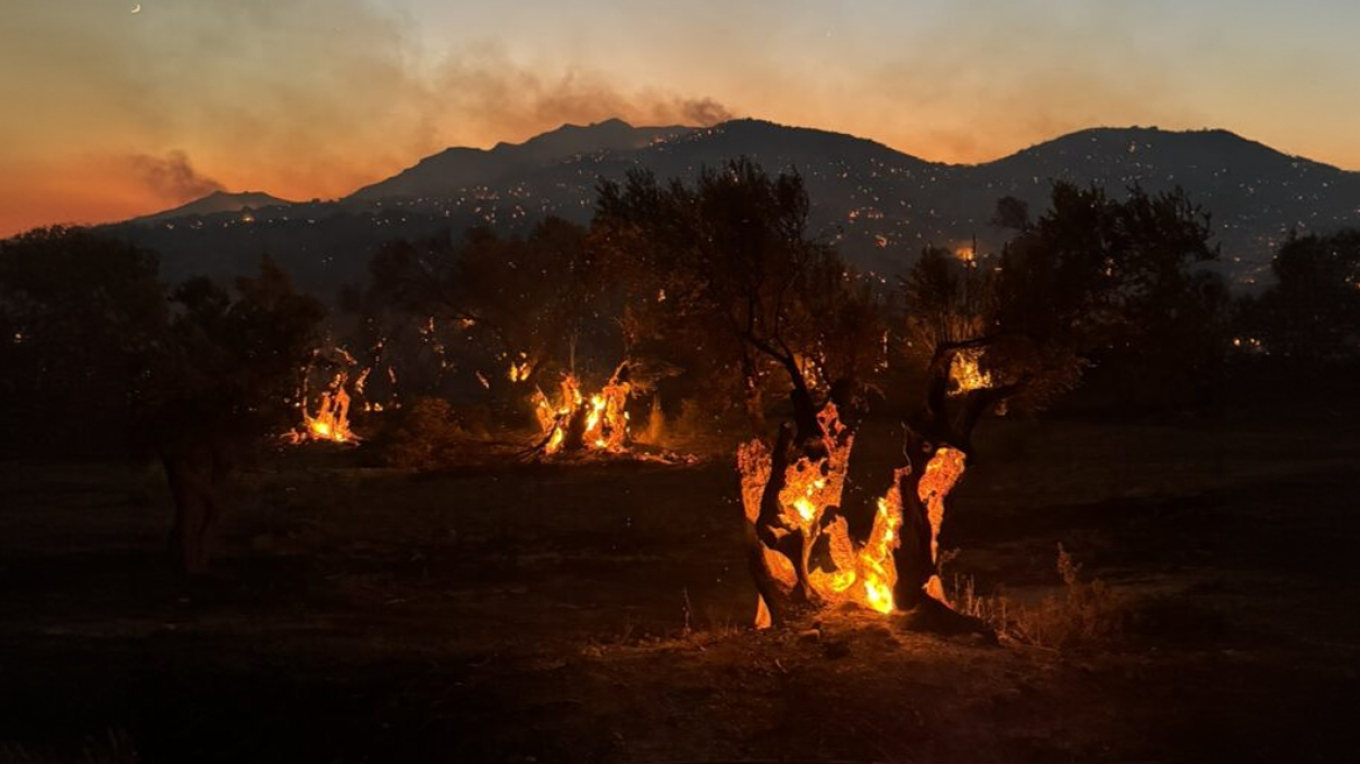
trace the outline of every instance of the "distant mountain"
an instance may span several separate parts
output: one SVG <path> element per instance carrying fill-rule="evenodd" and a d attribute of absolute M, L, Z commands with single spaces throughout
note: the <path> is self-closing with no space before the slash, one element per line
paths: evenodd
<path fill-rule="evenodd" d="M 1194 201 L 1211 213 L 1213 227 L 1230 272 L 1241 280 L 1255 278 L 1290 232 L 1328 231 L 1345 226 L 1360 226 L 1360 175 L 1300 157 L 1292 156 L 1224 130 L 1176 132 L 1147 128 L 1105 128 L 1080 131 L 1036 146 L 992 163 L 977 166 L 966 180 L 976 205 L 999 191 L 1029 199 L 1033 209 L 1043 210 L 1043 191 L 1051 180 L 1064 180 L 1119 191 L 1137 184 L 1150 191 L 1165 191 L 1182 186 Z"/>
<path fill-rule="evenodd" d="M 1118 195 L 1136 183 L 1153 192 L 1180 186 L 1213 215 L 1214 232 L 1225 257 L 1221 269 L 1241 287 L 1259 279 L 1288 231 L 1327 231 L 1360 224 L 1360 175 L 1283 153 L 1222 130 L 1180 132 L 1146 128 L 1099 128 L 1075 132 L 985 164 L 953 165 L 926 161 L 855 136 L 747 119 L 706 127 L 635 128 L 617 119 L 588 126 L 565 126 L 516 145 L 501 144 L 489 150 L 454 148 L 423 159 L 413 167 L 335 202 L 270 207 L 257 203 L 249 225 L 243 225 L 236 208 L 213 214 L 185 210 L 211 198 L 114 228 L 159 250 L 172 273 L 206 270 L 212 275 L 227 275 L 252 266 L 264 248 L 293 272 L 299 283 L 324 292 L 362 278 L 366 264 L 381 241 L 481 223 L 520 232 L 550 213 L 583 222 L 590 217 L 599 178 L 621 179 L 632 168 L 649 168 L 662 177 L 694 178 L 701 169 L 745 154 L 771 170 L 795 169 L 805 176 L 813 203 L 815 231 L 861 268 L 886 275 L 903 271 L 926 245 L 959 246 L 976 236 L 982 248 L 999 249 L 1007 233 L 988 225 L 997 199 L 1008 194 L 1026 200 L 1036 216 L 1044 211 L 1053 180 L 1099 185 Z M 175 226 L 172 219 L 187 214 L 204 215 L 193 227 Z"/>
<path fill-rule="evenodd" d="M 247 209 L 256 210 L 270 207 L 292 205 L 292 202 L 261 192 L 248 192 L 234 193 L 223 191 L 216 191 L 208 195 L 172 209 L 127 221 L 131 223 L 153 223 L 194 216 L 204 216 L 227 212 L 234 213 Z"/>
<path fill-rule="evenodd" d="M 520 144 L 499 143 L 491 149 L 451 148 L 421 160 L 418 164 L 388 179 L 360 189 L 351 195 L 352 199 L 368 200 L 387 198 L 428 198 L 453 194 L 480 186 L 506 181 L 561 163 L 587 161 L 604 153 L 630 152 L 688 133 L 693 129 L 677 126 L 635 128 L 618 118 L 586 126 L 566 125 Z"/>

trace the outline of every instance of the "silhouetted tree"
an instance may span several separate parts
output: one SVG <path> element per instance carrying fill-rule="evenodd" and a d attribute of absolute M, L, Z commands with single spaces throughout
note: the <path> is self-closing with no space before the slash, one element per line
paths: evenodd
<path fill-rule="evenodd" d="M 735 370 L 749 419 L 758 434 L 765 435 L 765 379 L 776 369 L 786 383 L 799 441 L 812 441 L 820 431 L 816 414 L 833 394 L 848 404 L 881 364 L 882 319 L 876 295 L 829 247 L 815 240 L 808 231 L 810 206 L 802 178 L 796 174 L 770 175 L 749 160 L 739 159 L 717 169 L 705 168 L 692 188 L 677 179 L 662 185 L 651 172 L 632 172 L 623 185 L 605 181 L 600 187 L 593 237 L 613 273 L 623 273 L 633 288 L 632 310 L 652 317 L 643 322 L 670 344 L 703 348 L 709 368 Z"/>
<path fill-rule="evenodd" d="M 125 442 L 138 388 L 134 384 L 163 344 L 168 308 L 157 274 L 157 258 L 143 249 L 99 236 L 83 228 L 51 227 L 33 230 L 0 243 L 0 395 L 7 404 L 0 408 L 0 427 L 6 447 L 25 450 L 59 450 L 65 454 L 102 452 Z"/>
<path fill-rule="evenodd" d="M 993 217 L 989 222 L 992 226 L 1019 231 L 1028 230 L 1032 225 L 1028 203 L 1016 197 L 1006 196 L 997 201 Z"/>
<path fill-rule="evenodd" d="M 758 590 L 775 623 L 816 602 L 815 590 L 809 583 L 814 549 L 823 536 L 794 522 L 789 515 L 789 474 L 805 464 L 826 467 L 833 451 L 848 451 L 852 432 L 831 415 L 831 402 L 840 418 L 853 423 L 862 407 L 860 390 L 882 370 L 884 325 L 881 301 L 867 283 L 850 270 L 830 247 L 814 239 L 808 231 L 810 204 L 800 175 L 770 175 L 743 158 L 717 169 L 705 168 L 692 187 L 676 179 L 662 186 L 651 173 L 634 172 L 623 185 L 602 183 L 593 234 L 607 262 L 628 271 L 637 309 L 655 317 L 649 322 L 669 345 L 696 345 L 705 349 L 708 368 L 735 369 L 748 416 L 758 439 L 742 448 L 744 506 L 747 512 L 748 562 Z M 765 444 L 764 380 L 774 374 L 783 380 L 792 409 L 792 421 L 781 426 L 771 448 Z M 798 580 L 789 582 L 772 559 L 786 559 Z M 840 508 L 826 508 L 828 523 Z M 840 486 L 844 473 L 827 479 Z"/>
<path fill-rule="evenodd" d="M 318 302 L 293 292 L 285 275 L 266 258 L 258 278 L 240 279 L 231 293 L 203 279 L 188 281 L 168 296 L 157 280 L 156 258 L 146 251 L 74 227 L 36 230 L 0 244 L 0 317 L 7 339 L 0 375 L 5 390 L 24 405 L 6 409 L 7 437 L 21 439 L 17 427 L 27 427 L 26 438 L 51 452 L 88 455 L 137 453 L 158 456 L 164 463 L 177 513 L 170 543 L 177 563 L 188 573 L 206 568 L 208 538 L 221 509 L 219 486 L 252 443 L 292 417 L 297 373 L 311 347 L 323 312 Z"/>
<path fill-rule="evenodd" d="M 1152 196 L 1135 187 L 1124 201 L 1107 197 L 1101 190 L 1056 184 L 1050 211 L 1022 229 L 998 258 L 956 258 L 944 250 L 928 249 L 903 280 L 906 359 L 921 372 L 920 401 L 910 418 L 905 450 L 910 468 L 898 480 L 905 513 L 900 544 L 895 553 L 898 577 L 895 591 L 898 607 L 932 606 L 925 585 L 937 571 L 930 549 L 932 538 L 922 480 L 929 476 L 927 466 L 945 449 L 957 450 L 966 460 L 974 457 L 973 432 L 985 415 L 1008 408 L 1042 409 L 1076 386 L 1085 367 L 1098 361 L 1138 372 L 1143 384 L 1156 384 L 1168 366 L 1192 379 L 1220 356 L 1216 323 L 1222 301 L 1213 278 L 1196 272 L 1195 266 L 1218 255 L 1209 244 L 1208 218 L 1180 192 Z"/>
<path fill-rule="evenodd" d="M 171 537 L 172 555 L 187 573 L 203 572 L 207 566 L 211 533 L 222 512 L 221 487 L 259 439 L 296 419 L 296 387 L 299 371 L 316 345 L 324 310 L 316 300 L 293 291 L 288 277 L 266 257 L 256 278 L 238 278 L 232 292 L 205 279 L 193 279 L 171 293 L 172 316 L 162 351 L 153 358 L 138 415 L 137 429 L 164 464 L 177 510 Z"/>
<path fill-rule="evenodd" d="M 1272 356 L 1310 365 L 1360 358 L 1360 230 L 1346 229 L 1330 235 L 1291 236 L 1281 247 L 1271 266 L 1277 282 L 1258 298 L 1243 300 L 1236 325 L 1238 342 L 1252 348 L 1258 347 Z"/>
<path fill-rule="evenodd" d="M 582 335 L 612 321 L 598 301 L 601 290 L 582 227 L 551 217 L 535 227 L 527 237 L 505 238 L 486 227 L 473 228 L 457 240 L 446 231 L 426 240 L 390 242 L 372 259 L 367 293 L 355 302 L 371 324 L 372 339 L 405 344 L 408 355 L 425 356 L 406 366 L 412 379 L 424 368 L 462 373 L 468 379 L 476 378 L 497 398 L 516 392 L 516 404 L 525 386 L 540 382 L 547 372 L 567 367 Z M 439 377 L 416 384 L 415 392 L 438 393 Z"/>
<path fill-rule="evenodd" d="M 1017 236 L 1004 251 L 1000 266 L 998 319 L 1004 333 L 1043 340 L 1045 347 L 1068 347 L 1102 375 L 1122 406 L 1189 402 L 1215 382 L 1223 354 L 1227 293 L 1220 277 L 1200 266 L 1218 258 L 1208 215 L 1179 190 L 1153 195 L 1135 186 L 1122 201 L 1099 190 L 1058 183 L 1053 190 L 1050 210 L 1030 229 Z"/>

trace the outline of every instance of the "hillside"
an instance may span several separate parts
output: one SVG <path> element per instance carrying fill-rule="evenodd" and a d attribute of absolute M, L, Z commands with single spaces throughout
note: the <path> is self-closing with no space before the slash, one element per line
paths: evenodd
<path fill-rule="evenodd" d="M 267 208 L 282 201 L 262 195 L 217 194 L 186 206 L 117 226 L 116 230 L 159 249 L 173 274 L 203 271 L 225 276 L 254 262 L 265 247 L 297 274 L 299 282 L 330 294 L 338 285 L 360 279 L 376 246 L 387 239 L 485 223 L 510 231 L 523 230 L 548 214 L 587 221 L 600 178 L 621 179 L 632 168 L 650 169 L 660 176 L 693 179 L 701 169 L 744 154 L 772 170 L 793 169 L 805 175 L 813 202 L 816 232 L 863 269 L 886 274 L 902 271 L 926 245 L 959 246 L 976 236 L 983 248 L 999 248 L 1006 233 L 988 225 L 997 198 L 1007 195 L 1021 197 L 1039 214 L 1055 179 L 1100 186 L 1117 195 L 1136 183 L 1154 192 L 1181 186 L 1211 214 L 1229 278 L 1247 288 L 1262 277 L 1276 248 L 1290 231 L 1326 231 L 1360 224 L 1360 175 L 1283 153 L 1222 130 L 1178 132 L 1147 128 L 1096 128 L 1072 133 L 988 163 L 961 166 L 930 162 L 855 136 L 747 119 L 699 129 L 681 127 L 635 128 L 617 119 L 586 126 L 567 125 L 517 145 L 501 144 L 491 149 L 452 148 L 423 159 L 413 167 L 334 202 Z M 193 229 L 165 225 L 185 214 L 205 216 Z M 234 214 L 246 205 L 255 209 L 248 227 Z"/>

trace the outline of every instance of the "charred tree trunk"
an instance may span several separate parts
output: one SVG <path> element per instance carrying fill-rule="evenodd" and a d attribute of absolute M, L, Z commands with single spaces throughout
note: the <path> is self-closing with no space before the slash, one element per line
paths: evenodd
<path fill-rule="evenodd" d="M 586 450 L 587 446 L 585 438 L 587 427 L 587 421 L 590 413 L 588 405 L 581 405 L 574 410 L 566 425 L 561 449 L 563 453 L 572 454 L 580 453 Z"/>
<path fill-rule="evenodd" d="M 863 388 L 858 379 L 847 376 L 839 378 L 831 384 L 828 394 L 828 400 L 835 405 L 841 422 L 852 432 L 858 432 L 868 411 L 868 405 L 865 399 Z"/>
<path fill-rule="evenodd" d="M 897 576 L 894 592 L 894 600 L 898 609 L 909 610 L 918 606 L 926 595 L 926 586 L 937 571 L 932 552 L 933 534 L 926 505 L 920 500 L 920 482 L 929 458 L 930 445 L 914 433 L 909 433 L 905 447 L 909 468 L 901 473 L 898 484 L 903 514 L 899 545 L 893 555 Z"/>
<path fill-rule="evenodd" d="M 807 609 L 813 598 L 806 577 L 804 539 L 801 533 L 784 525 L 778 496 L 785 486 L 787 468 L 797 457 L 793 455 L 795 444 L 794 430 L 787 423 L 781 426 L 771 457 L 769 477 L 760 494 L 759 512 L 754 521 L 747 524 L 746 534 L 749 567 L 758 592 L 765 603 L 773 626 L 782 626 Z M 775 570 L 766 549 L 781 554 L 790 561 L 805 561 L 795 564 L 795 581 L 791 582 Z"/>
<path fill-rule="evenodd" d="M 909 469 L 901 473 L 898 486 L 903 514 L 899 545 L 893 554 L 898 577 L 894 589 L 894 599 L 897 609 L 903 612 L 908 628 L 947 634 L 978 634 L 995 642 L 995 632 L 979 619 L 955 611 L 948 602 L 939 575 L 938 535 L 946 510 L 948 494 L 961 476 L 966 459 L 965 452 L 950 445 L 930 443 L 914 433 L 908 435 L 907 450 L 910 461 Z"/>
<path fill-rule="evenodd" d="M 893 553 L 898 577 L 894 589 L 895 604 L 916 626 L 933 631 L 981 633 L 994 636 L 991 630 L 979 620 L 957 613 L 948 604 L 939 577 L 938 536 L 947 513 L 948 497 L 973 455 L 972 434 L 984 414 L 1023 388 L 1027 378 L 1012 384 L 950 393 L 950 367 L 954 353 L 978 343 L 960 343 L 938 347 L 929 369 L 930 376 L 921 415 L 908 432 L 904 446 L 909 468 L 901 474 L 898 485 L 903 513 L 899 547 Z"/>

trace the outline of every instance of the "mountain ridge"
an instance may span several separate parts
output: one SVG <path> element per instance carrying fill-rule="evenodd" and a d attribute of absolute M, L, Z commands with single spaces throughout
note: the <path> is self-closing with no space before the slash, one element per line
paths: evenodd
<path fill-rule="evenodd" d="M 649 141 L 681 134 L 693 129 L 681 126 L 635 127 L 615 118 L 583 126 L 568 123 L 517 144 L 499 142 L 489 149 L 450 147 L 421 159 L 415 164 L 390 177 L 359 188 L 346 197 L 350 199 L 377 199 L 387 197 L 416 197 L 455 192 L 467 187 L 497 182 L 514 173 L 534 170 L 580 154 L 642 147 Z"/>
<path fill-rule="evenodd" d="M 277 206 L 288 206 L 296 203 L 259 191 L 231 192 L 219 189 L 199 198 L 192 200 L 174 208 L 131 219 L 126 223 L 154 223 L 197 215 L 202 216 L 227 212 L 235 213 L 247 208 L 260 209 Z"/>
<path fill-rule="evenodd" d="M 510 232 L 523 231 L 548 214 L 586 223 L 594 207 L 597 184 L 601 178 L 619 180 L 635 168 L 692 181 L 701 169 L 744 154 L 773 172 L 794 168 L 804 176 L 813 205 L 814 234 L 835 245 L 860 269 L 887 275 L 902 271 L 926 245 L 960 246 L 976 237 L 984 249 L 999 249 L 1008 234 L 989 225 L 998 197 L 1017 196 L 1037 215 L 1046 209 L 1050 187 L 1055 180 L 1098 186 L 1117 196 L 1136 184 L 1153 193 L 1181 187 L 1213 216 L 1213 232 L 1224 253 L 1223 272 L 1238 284 L 1249 286 L 1264 274 L 1276 248 L 1293 232 L 1326 231 L 1360 224 L 1360 174 L 1279 151 L 1226 130 L 1171 131 L 1153 127 L 1097 127 L 1072 132 L 985 163 L 972 165 L 931 162 L 857 136 L 754 119 L 733 120 L 708 127 L 634 127 L 618 119 L 586 125 L 566 125 L 516 144 L 502 143 L 485 150 L 453 146 L 336 201 L 258 210 L 244 229 L 237 214 L 207 214 L 200 230 L 166 229 L 174 210 L 115 226 L 126 234 L 168 253 L 167 260 L 229 273 L 248 262 L 240 252 L 267 248 L 275 257 L 297 259 L 296 269 L 317 272 L 327 289 L 361 278 L 376 245 L 390 238 L 427 236 L 440 229 L 485 224 Z"/>

